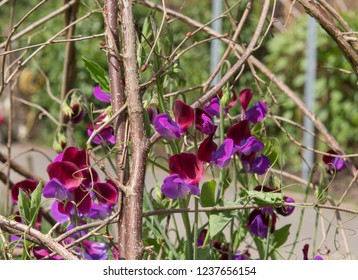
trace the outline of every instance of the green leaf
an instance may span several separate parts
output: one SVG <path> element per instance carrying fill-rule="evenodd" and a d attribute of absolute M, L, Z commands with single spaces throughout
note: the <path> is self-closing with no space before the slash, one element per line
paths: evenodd
<path fill-rule="evenodd" d="M 249 198 L 255 203 L 259 205 L 270 206 L 279 207 L 283 205 L 283 197 L 281 193 L 266 192 L 254 191 L 246 191 L 248 195 Z"/>
<path fill-rule="evenodd" d="M 104 91 L 108 93 L 110 93 L 109 82 L 109 80 L 106 74 L 105 73 L 104 69 L 95 62 L 90 60 L 88 60 L 83 57 L 82 58 L 83 62 L 84 61 L 86 69 L 87 69 L 90 74 L 91 78 L 100 85 L 100 88 Z"/>
<path fill-rule="evenodd" d="M 288 237 L 289 237 L 291 224 L 288 224 L 277 230 L 273 233 L 273 237 L 272 246 L 276 249 L 282 246 L 287 241 Z"/>
<path fill-rule="evenodd" d="M 18 202 L 18 207 L 22 221 L 27 225 L 30 225 L 31 218 L 30 209 L 30 201 L 28 198 L 26 193 L 21 189 L 19 189 Z"/>
<path fill-rule="evenodd" d="M 43 187 L 43 183 L 44 182 L 40 181 L 35 190 L 32 192 L 31 197 L 30 211 L 31 223 L 31 227 L 34 227 L 37 219 L 38 213 L 40 208 L 42 193 Z"/>
<path fill-rule="evenodd" d="M 232 220 L 237 214 L 237 210 L 233 210 L 229 211 L 225 211 L 217 213 L 214 213 L 210 214 L 209 219 L 209 229 L 210 237 L 213 238 L 224 230 L 224 229 Z M 229 206 L 242 205 L 235 202 L 227 202 L 227 201 L 220 205 L 221 206 Z"/>
<path fill-rule="evenodd" d="M 213 254 L 213 250 L 212 250 L 209 248 L 198 248 L 197 251 L 197 259 L 200 260 L 211 260 L 215 259 L 214 255 Z"/>
<path fill-rule="evenodd" d="M 215 180 L 211 180 L 204 183 L 201 190 L 200 199 L 201 205 L 204 207 L 211 207 L 215 205 L 215 196 L 216 182 Z"/>

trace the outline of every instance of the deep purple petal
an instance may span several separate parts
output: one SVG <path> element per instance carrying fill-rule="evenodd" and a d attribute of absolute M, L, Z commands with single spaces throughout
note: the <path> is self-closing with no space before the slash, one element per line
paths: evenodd
<path fill-rule="evenodd" d="M 198 239 L 197 243 L 198 247 L 202 247 L 204 243 L 207 233 L 207 230 L 206 229 L 202 229 L 198 237 Z"/>
<path fill-rule="evenodd" d="M 266 105 L 265 102 L 261 101 L 259 101 L 250 108 L 245 114 L 244 119 L 248 120 L 253 123 L 255 124 L 262 120 L 267 114 L 268 110 Z"/>
<path fill-rule="evenodd" d="M 288 216 L 292 214 L 295 208 L 294 206 L 285 205 L 280 208 L 276 208 L 277 213 L 283 216 Z M 290 197 L 284 196 L 283 198 L 284 202 L 290 203 L 294 203 L 295 201 L 294 199 Z"/>
<path fill-rule="evenodd" d="M 111 126 L 108 126 L 100 131 L 93 139 L 92 142 L 97 145 L 107 141 L 108 142 L 111 144 L 113 144 L 115 143 L 115 139 L 113 129 Z M 90 128 L 88 128 L 87 131 L 88 136 L 91 136 L 94 130 Z"/>
<path fill-rule="evenodd" d="M 201 131 L 201 132 L 205 134 L 210 135 L 214 133 L 216 129 L 216 127 L 213 122 L 209 114 L 202 110 L 198 108 L 197 108 L 195 112 L 195 125 L 196 129 Z"/>
<path fill-rule="evenodd" d="M 173 112 L 175 117 L 175 121 L 179 126 L 181 128 L 183 132 L 186 132 L 194 122 L 194 111 L 192 107 L 186 104 L 180 100 L 175 100 L 174 103 L 174 108 Z"/>
<path fill-rule="evenodd" d="M 255 173 L 259 175 L 266 173 L 270 166 L 270 162 L 269 158 L 261 154 L 255 158 L 251 167 L 250 172 Z"/>
<path fill-rule="evenodd" d="M 252 217 L 250 222 L 248 226 L 251 233 L 257 236 L 264 238 L 266 238 L 268 230 L 268 226 L 265 225 L 262 218 L 261 214 L 256 212 L 252 212 L 250 215 L 254 213 L 254 216 Z"/>
<path fill-rule="evenodd" d="M 264 144 L 253 136 L 252 136 L 245 140 L 244 140 L 242 144 L 238 146 L 240 152 L 246 156 L 248 156 L 253 153 L 259 152 L 264 148 Z"/>
<path fill-rule="evenodd" d="M 212 159 L 212 157 L 214 153 L 217 149 L 217 147 L 216 143 L 212 140 L 213 136 L 213 134 L 209 136 L 200 144 L 198 151 L 198 157 L 201 161 L 205 162 L 210 163 Z"/>
<path fill-rule="evenodd" d="M 92 207 L 87 216 L 92 219 L 98 219 L 103 220 L 108 217 L 111 211 L 111 207 L 110 207 L 106 205 L 100 205 L 93 203 L 92 202 Z"/>
<path fill-rule="evenodd" d="M 48 249 L 41 246 L 35 246 L 32 250 L 34 257 L 38 260 L 40 260 L 46 257 L 52 253 L 52 251 L 48 250 Z M 50 260 L 63 260 L 63 258 L 59 255 L 57 254 L 53 256 L 48 258 Z"/>
<path fill-rule="evenodd" d="M 187 184 L 192 184 L 194 185 L 200 182 L 204 175 L 205 170 L 202 162 L 198 158 L 195 154 L 189 153 L 183 152 L 185 153 L 176 154 L 169 157 L 169 166 L 170 174 L 178 174 L 181 178 L 185 180 Z"/>
<path fill-rule="evenodd" d="M 105 243 L 95 242 L 87 240 L 85 240 L 84 239 L 83 244 L 85 251 L 86 259 L 89 260 L 105 260 L 108 258 L 107 255 L 107 246 Z"/>
<path fill-rule="evenodd" d="M 192 195 L 196 195 L 196 196 L 200 194 L 200 190 L 198 186 L 196 185 L 189 185 L 190 191 L 190 192 Z"/>
<path fill-rule="evenodd" d="M 168 114 L 158 114 L 154 119 L 153 124 L 156 131 L 162 136 L 168 140 L 179 139 L 183 133 L 182 129 L 180 128 L 178 124 L 171 119 Z"/>
<path fill-rule="evenodd" d="M 324 260 L 321 256 L 317 255 L 316 255 L 313 260 Z"/>
<path fill-rule="evenodd" d="M 83 175 L 79 168 L 74 163 L 66 161 L 61 161 L 63 162 L 54 162 L 49 165 L 48 165 L 47 169 L 50 179 L 56 178 L 60 182 L 67 187 L 68 190 L 72 190 L 78 187 L 81 183 L 83 179 Z"/>
<path fill-rule="evenodd" d="M 245 89 L 240 92 L 239 97 L 240 103 L 244 111 L 245 113 L 246 111 L 248 106 L 252 98 L 253 94 L 250 89 Z"/>
<path fill-rule="evenodd" d="M 54 178 L 49 181 L 48 181 L 44 187 L 43 192 L 43 196 L 46 198 L 55 198 L 59 200 L 64 200 L 67 198 L 71 199 L 71 196 L 69 191 L 68 190 L 58 179 Z"/>
<path fill-rule="evenodd" d="M 83 119 L 86 113 L 85 109 L 83 107 L 78 114 L 71 118 L 71 122 L 74 124 L 76 124 L 80 123 Z"/>
<path fill-rule="evenodd" d="M 112 183 L 106 182 L 108 183 L 95 183 L 93 189 L 95 193 L 98 200 L 99 204 L 103 205 L 113 205 L 117 203 L 118 199 L 118 191 L 116 186 Z"/>
<path fill-rule="evenodd" d="M 25 193 L 29 194 L 33 192 L 36 188 L 39 182 L 35 180 L 31 179 L 25 179 L 13 185 L 12 189 L 11 190 L 11 197 L 10 195 L 11 201 L 15 204 L 17 204 L 18 201 L 19 189 L 22 189 Z"/>
<path fill-rule="evenodd" d="M 339 171 L 345 168 L 344 160 L 342 158 L 329 156 L 328 155 L 324 155 L 323 157 L 323 161 L 326 165 L 329 170 L 334 170 Z M 326 152 L 333 155 L 337 155 L 338 153 L 337 153 L 332 149 L 328 151 Z"/>
<path fill-rule="evenodd" d="M 99 85 L 95 87 L 94 86 L 93 93 L 96 99 L 102 102 L 106 103 L 110 103 L 112 98 L 111 95 L 101 90 Z"/>
<path fill-rule="evenodd" d="M 232 139 L 228 138 L 224 140 L 222 144 L 218 149 L 213 155 L 212 158 L 212 162 L 217 165 L 221 168 L 229 164 L 231 157 L 236 151 L 236 150 L 234 147 L 234 143 Z"/>
<path fill-rule="evenodd" d="M 204 105 L 203 110 L 211 116 L 213 117 L 216 116 L 220 116 L 220 101 L 218 97 L 213 97 L 208 103 Z"/>
<path fill-rule="evenodd" d="M 235 254 L 235 255 L 232 256 L 232 259 L 235 260 L 248 260 L 250 259 L 250 255 L 248 251 L 247 250 L 243 252 L 240 251 L 242 250 L 237 250 Z"/>
<path fill-rule="evenodd" d="M 181 179 L 178 174 L 174 174 L 165 178 L 163 184 L 161 188 L 161 190 L 165 196 L 172 199 L 185 197 L 189 192 L 190 188 L 188 184 L 186 184 L 185 180 Z"/>

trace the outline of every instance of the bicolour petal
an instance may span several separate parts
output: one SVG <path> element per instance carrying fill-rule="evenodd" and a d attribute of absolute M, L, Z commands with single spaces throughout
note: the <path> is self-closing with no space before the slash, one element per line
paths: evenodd
<path fill-rule="evenodd" d="M 155 130 L 162 136 L 168 140 L 179 139 L 183 133 L 182 129 L 180 128 L 178 124 L 171 119 L 168 114 L 159 114 L 154 118 L 153 123 Z"/>
<path fill-rule="evenodd" d="M 175 100 L 174 103 L 174 108 L 173 112 L 175 117 L 175 121 L 179 126 L 181 128 L 183 132 L 186 132 L 194 122 L 194 111 L 192 107 L 186 104 L 180 100 Z"/>
<path fill-rule="evenodd" d="M 196 184 L 200 182 L 204 175 L 204 166 L 202 162 L 198 158 L 195 154 L 189 153 L 183 152 L 185 153 L 176 154 L 169 157 L 169 166 L 170 174 L 177 174 L 189 184 Z"/>
<path fill-rule="evenodd" d="M 25 179 L 13 185 L 12 190 L 11 188 L 11 193 L 10 197 L 12 202 L 16 205 L 18 201 L 19 189 L 22 189 L 25 193 L 29 194 L 33 192 L 36 188 L 39 182 L 35 180 L 31 179 Z"/>
<path fill-rule="evenodd" d="M 70 220 L 70 216 L 73 209 L 73 205 L 69 202 L 65 203 L 54 200 L 52 205 L 51 208 L 51 213 L 53 217 L 57 222 L 62 223 L 68 222 Z"/>
<path fill-rule="evenodd" d="M 214 133 L 216 129 L 216 127 L 213 122 L 210 115 L 204 111 L 198 108 L 195 111 L 195 125 L 196 129 L 201 131 L 203 133 L 209 135 Z"/>
<path fill-rule="evenodd" d="M 109 94 L 101 90 L 99 85 L 95 87 L 94 86 L 93 93 L 96 99 L 102 102 L 106 103 L 110 103 L 112 98 L 113 97 Z"/>
<path fill-rule="evenodd" d="M 245 89 L 241 91 L 239 95 L 239 100 L 244 112 L 246 112 L 248 106 L 252 98 L 253 94 L 250 89 Z"/>
<path fill-rule="evenodd" d="M 269 158 L 261 154 L 254 159 L 254 160 L 250 169 L 250 172 L 255 173 L 259 175 L 266 173 L 270 166 L 270 162 Z"/>
<path fill-rule="evenodd" d="M 285 205 L 280 208 L 276 208 L 276 212 L 281 215 L 284 216 L 288 216 L 292 214 L 293 213 L 295 206 Z M 283 198 L 284 202 L 290 203 L 294 203 L 295 201 L 294 199 L 290 197 L 284 196 Z"/>
<path fill-rule="evenodd" d="M 213 153 L 212 159 L 212 163 L 216 164 L 217 165 L 221 168 L 224 167 L 229 164 L 231 157 L 237 150 L 234 146 L 234 143 L 232 139 L 228 138 L 224 140 L 222 144 L 214 154 Z"/>
<path fill-rule="evenodd" d="M 249 125 L 249 121 L 245 120 L 243 120 L 239 122 L 230 127 L 227 133 L 227 138 L 233 139 L 235 145 L 239 145 L 244 141 L 251 136 L 250 128 Z"/>
<path fill-rule="evenodd" d="M 248 120 L 253 123 L 255 124 L 262 120 L 267 114 L 268 110 L 266 105 L 265 102 L 261 101 L 259 101 L 250 108 L 245 114 L 244 119 Z"/>
<path fill-rule="evenodd" d="M 247 156 L 253 153 L 259 152 L 264 148 L 264 144 L 253 136 L 252 136 L 244 140 L 242 144 L 238 146 L 239 151 L 246 156 Z"/>
<path fill-rule="evenodd" d="M 90 218 L 96 220 L 98 219 L 103 220 L 108 217 L 110 212 L 111 212 L 111 207 L 110 207 L 106 205 L 100 205 L 93 203 L 91 209 L 87 215 Z"/>
<path fill-rule="evenodd" d="M 114 183 L 110 181 L 106 183 L 95 183 L 93 189 L 96 195 L 99 204 L 104 205 L 113 205 L 117 203 L 118 199 L 118 192 L 117 187 L 113 184 Z"/>
<path fill-rule="evenodd" d="M 194 187 L 192 190 L 192 186 L 186 183 L 186 181 L 181 178 L 178 174 L 173 174 L 171 175 L 166 177 L 161 188 L 162 193 L 167 197 L 172 199 L 181 198 L 185 197 L 188 193 L 192 191 L 197 194 L 197 191 Z"/>
<path fill-rule="evenodd" d="M 44 187 L 43 192 L 43 196 L 46 198 L 55 198 L 59 200 L 64 200 L 67 198 L 71 199 L 71 195 L 67 188 L 58 180 L 59 179 L 54 178 L 49 181 L 48 181 Z"/>
<path fill-rule="evenodd" d="M 71 162 L 65 161 L 61 161 L 63 162 L 54 162 L 49 165 L 48 165 L 47 169 L 50 179 L 56 178 L 60 182 L 64 185 L 65 185 L 67 189 L 71 191 L 72 190 L 76 188 L 81 184 L 83 179 L 83 175 L 78 166 Z"/>
<path fill-rule="evenodd" d="M 204 139 L 204 140 L 200 145 L 198 149 L 198 157 L 201 161 L 209 163 L 211 162 L 213 154 L 214 154 L 217 149 L 217 144 L 212 140 L 213 136 L 213 134 Z"/>

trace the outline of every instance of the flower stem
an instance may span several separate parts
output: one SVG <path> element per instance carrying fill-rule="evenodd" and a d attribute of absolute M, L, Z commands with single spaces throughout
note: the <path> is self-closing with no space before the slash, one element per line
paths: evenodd
<path fill-rule="evenodd" d="M 194 252 L 193 259 L 196 260 L 197 260 L 198 254 L 198 220 L 199 216 L 198 209 L 198 201 L 199 201 L 198 197 L 194 197 L 195 201 L 195 208 L 194 225 Z"/>
<path fill-rule="evenodd" d="M 186 241 L 186 259 L 189 260 L 193 259 L 192 237 L 190 222 L 188 213 L 182 213 L 182 217 L 186 233 L 187 240 Z M 187 206 L 186 204 L 185 199 L 179 199 L 179 204 L 181 208 L 186 208 Z"/>

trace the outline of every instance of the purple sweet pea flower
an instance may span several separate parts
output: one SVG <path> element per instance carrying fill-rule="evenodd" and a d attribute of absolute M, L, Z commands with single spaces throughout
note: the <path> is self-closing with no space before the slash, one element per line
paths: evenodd
<path fill-rule="evenodd" d="M 184 133 L 177 123 L 172 120 L 168 114 L 159 114 L 154 118 L 153 123 L 154 127 L 157 132 L 166 139 L 168 140 L 179 139 Z"/>
<path fill-rule="evenodd" d="M 242 250 L 237 250 L 235 254 L 232 256 L 232 260 L 250 260 L 250 254 L 247 249 L 243 252 L 240 251 Z"/>
<path fill-rule="evenodd" d="M 203 110 L 208 114 L 213 117 L 216 116 L 216 117 L 220 116 L 220 101 L 218 97 L 213 97 L 209 102 L 204 105 Z"/>
<path fill-rule="evenodd" d="M 178 174 L 181 178 L 185 180 L 188 185 L 194 185 L 200 182 L 204 175 L 205 170 L 202 162 L 198 158 L 195 154 L 183 152 L 183 153 L 173 155 L 169 157 L 169 165 L 170 175 L 174 174 Z"/>
<path fill-rule="evenodd" d="M 105 243 L 95 242 L 87 240 L 84 240 L 83 242 L 83 246 L 85 251 L 86 259 L 89 260 L 105 260 L 108 258 L 107 253 L 107 246 Z"/>
<path fill-rule="evenodd" d="M 245 119 L 255 124 L 262 120 L 267 114 L 268 110 L 266 105 L 265 102 L 261 101 L 260 101 L 255 104 L 245 113 L 244 118 Z"/>
<path fill-rule="evenodd" d="M 111 143 L 109 144 L 114 144 L 115 142 L 114 132 L 112 126 L 109 124 L 104 128 L 93 138 L 92 142 L 95 144 L 99 144 L 105 141 Z M 99 117 L 94 120 L 93 124 L 88 122 L 87 127 L 87 132 L 88 136 L 91 136 L 94 130 L 95 130 L 102 126 L 102 125 L 108 118 L 108 116 L 106 112 L 102 112 Z"/>
<path fill-rule="evenodd" d="M 204 243 L 207 233 L 207 230 L 206 229 L 202 229 L 198 237 L 197 244 L 198 247 L 202 247 Z"/>
<path fill-rule="evenodd" d="M 161 188 L 161 190 L 166 197 L 173 199 L 178 198 L 182 198 L 184 197 L 190 192 L 195 195 L 197 195 L 198 194 L 196 186 L 188 184 L 184 179 L 180 178 L 178 174 L 174 174 L 165 178 L 163 184 Z M 193 191 L 194 193 L 191 192 Z"/>
<path fill-rule="evenodd" d="M 258 174 L 259 175 L 265 174 L 269 168 L 271 164 L 269 158 L 261 154 L 255 158 L 250 166 L 249 172 Z"/>
<path fill-rule="evenodd" d="M 317 255 L 312 259 L 315 260 L 324 260 L 321 256 Z"/>
<path fill-rule="evenodd" d="M 276 208 L 276 212 L 281 215 L 284 216 L 288 216 L 292 214 L 295 208 L 294 206 L 285 205 L 280 208 Z M 283 198 L 284 202 L 290 203 L 294 203 L 295 201 L 294 199 L 290 197 L 284 196 Z"/>
<path fill-rule="evenodd" d="M 309 248 L 309 244 L 305 244 L 302 250 L 303 254 L 303 259 L 305 260 L 309 260 L 308 255 Z M 321 256 L 317 255 L 312 259 L 315 260 L 324 260 Z"/>
<path fill-rule="evenodd" d="M 194 111 L 192 107 L 186 104 L 180 100 L 175 100 L 174 103 L 174 107 L 173 111 L 175 118 L 175 122 L 177 123 L 184 133 L 188 130 L 193 123 L 194 121 Z"/>
<path fill-rule="evenodd" d="M 271 233 L 274 232 L 275 228 L 276 219 L 276 215 L 273 211 L 272 207 L 267 207 L 259 209 L 255 209 L 250 213 L 249 218 L 248 227 L 251 233 L 262 238 L 266 238 L 268 232 L 270 215 L 271 217 Z"/>
<path fill-rule="evenodd" d="M 245 89 L 241 91 L 239 95 L 239 100 L 244 112 L 248 111 L 247 110 L 247 108 L 252 98 L 253 94 L 250 89 Z"/>
<path fill-rule="evenodd" d="M 32 250 L 34 257 L 38 260 L 40 260 L 46 257 L 52 253 L 50 250 L 41 246 L 35 246 Z M 57 254 L 53 256 L 48 258 L 48 260 L 63 260 L 63 258 L 59 255 Z"/>
<path fill-rule="evenodd" d="M 54 178 L 49 181 L 48 181 L 44 187 L 43 192 L 43 196 L 46 198 L 55 198 L 59 200 L 64 200 L 67 198 L 71 200 L 73 198 L 72 197 L 66 186 L 61 183 L 57 178 Z"/>
<path fill-rule="evenodd" d="M 117 203 L 118 199 L 118 192 L 117 188 L 114 183 L 110 180 L 109 180 L 105 183 L 95 183 L 93 186 L 93 190 L 95 194 L 100 205 L 104 205 L 111 206 Z"/>
<path fill-rule="evenodd" d="M 328 155 L 324 155 L 323 158 L 323 162 L 325 163 L 328 170 L 329 171 L 339 171 L 344 169 L 345 167 L 344 161 L 342 158 L 329 156 Z M 327 153 L 334 155 L 339 155 L 335 151 L 331 149 L 326 152 Z"/>
<path fill-rule="evenodd" d="M 112 96 L 109 94 L 101 90 L 99 85 L 95 87 L 94 86 L 93 93 L 96 99 L 102 102 L 106 103 L 110 103 L 112 99 Z"/>
<path fill-rule="evenodd" d="M 198 108 L 195 111 L 195 125 L 196 129 L 200 131 L 205 134 L 210 135 L 214 133 L 215 133 L 216 127 L 213 122 L 209 114 L 202 110 Z"/>
<path fill-rule="evenodd" d="M 53 217 L 56 221 L 60 223 L 64 223 L 70 221 L 70 215 L 74 214 L 73 205 L 72 203 L 68 202 L 65 204 L 64 202 L 60 202 L 55 200 L 52 205 L 51 208 L 51 213 Z"/>
<path fill-rule="evenodd" d="M 260 152 L 264 147 L 264 145 L 261 141 L 257 140 L 254 136 L 250 136 L 250 137 L 246 139 L 240 143 L 242 145 L 238 145 L 238 151 L 240 151 L 243 155 L 248 156 L 252 154 L 253 153 Z"/>
<path fill-rule="evenodd" d="M 108 217 L 111 212 L 111 207 L 106 205 L 100 205 L 93 203 L 91 209 L 87 215 L 90 218 L 95 220 L 98 219 L 103 220 Z"/>

